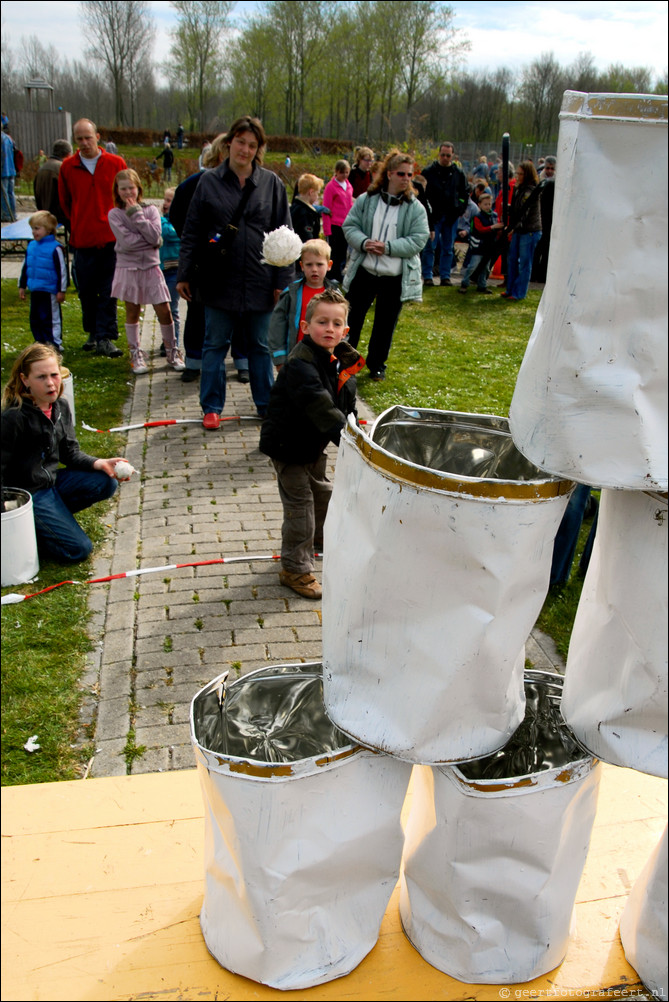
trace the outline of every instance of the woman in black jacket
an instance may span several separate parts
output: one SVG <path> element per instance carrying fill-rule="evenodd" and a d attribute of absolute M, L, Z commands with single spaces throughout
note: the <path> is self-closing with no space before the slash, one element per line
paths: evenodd
<path fill-rule="evenodd" d="M 271 314 L 281 292 L 293 278 L 293 267 L 271 267 L 262 262 L 262 247 L 265 234 L 283 225 L 292 228 L 285 187 L 277 175 L 261 167 L 266 140 L 262 125 L 258 119 L 246 116 L 234 122 L 224 139 L 228 156 L 220 166 L 203 174 L 191 201 L 182 235 L 177 288 L 184 299 L 191 301 L 194 290 L 205 307 L 206 327 L 201 370 L 200 401 L 204 413 L 203 426 L 210 430 L 218 429 L 225 400 L 225 359 L 234 330 L 243 330 L 246 337 L 251 390 L 259 416 L 265 415 L 273 379 L 273 368 L 267 344 L 267 333 Z"/>
<path fill-rule="evenodd" d="M 508 257 L 507 287 L 502 296 L 511 301 L 521 300 L 526 297 L 530 280 L 535 249 L 541 237 L 542 229 L 539 194 L 537 190 L 539 181 L 534 164 L 530 161 L 523 161 L 516 170 L 516 184 L 513 192 L 510 217 L 510 225 L 511 239 Z"/>

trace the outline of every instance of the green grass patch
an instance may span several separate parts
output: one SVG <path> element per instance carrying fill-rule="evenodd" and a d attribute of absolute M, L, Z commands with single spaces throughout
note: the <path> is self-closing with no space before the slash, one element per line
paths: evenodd
<path fill-rule="evenodd" d="M 67 585 L 47 595 L 2 608 L 2 785 L 9 785 L 78 778 L 92 750 L 79 732 L 80 682 L 92 644 L 88 635 L 88 588 Z M 104 428 L 120 425 L 131 373 L 127 357 L 113 360 L 92 356 L 81 349 L 86 338 L 81 325 L 81 312 L 77 296 L 71 290 L 63 309 L 65 363 L 73 373 L 77 421 Z M 1 281 L 2 327 L 1 373 L 3 387 L 18 353 L 32 342 L 28 319 L 28 304 L 20 303 L 15 280 Z M 85 581 L 91 574 L 91 561 L 76 565 L 42 562 L 37 580 L 27 585 L 3 588 L 1 593 L 16 592 L 27 594 L 65 580 Z M 78 427 L 78 436 L 82 449 L 94 455 L 123 455 L 125 435 L 89 433 Z M 109 503 L 95 505 L 77 517 L 97 548 L 108 536 Z M 23 747 L 28 738 L 37 733 L 40 750 L 29 754 Z"/>

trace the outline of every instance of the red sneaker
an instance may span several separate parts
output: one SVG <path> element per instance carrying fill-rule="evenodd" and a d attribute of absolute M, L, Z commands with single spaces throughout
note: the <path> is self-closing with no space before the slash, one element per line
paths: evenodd
<path fill-rule="evenodd" d="M 208 430 L 215 430 L 219 428 L 220 424 L 220 415 L 215 412 L 206 413 L 202 423 L 204 428 Z"/>

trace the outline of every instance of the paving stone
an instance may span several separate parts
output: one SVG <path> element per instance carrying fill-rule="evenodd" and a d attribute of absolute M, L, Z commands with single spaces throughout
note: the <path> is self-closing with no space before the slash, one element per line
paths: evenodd
<path fill-rule="evenodd" d="M 99 700 L 96 727 L 96 744 L 99 739 L 107 740 L 111 738 L 126 738 L 130 725 L 129 702 L 127 696 L 119 696 L 115 698 L 109 698 L 105 696 Z"/>
<path fill-rule="evenodd" d="M 118 776 L 125 776 L 128 772 L 124 752 L 126 742 L 125 738 L 97 741 L 94 759 L 89 774 L 91 778 Z"/>
<path fill-rule="evenodd" d="M 170 770 L 171 754 L 168 747 L 155 747 L 153 748 L 147 748 L 143 754 L 133 759 L 131 770 L 131 774 L 135 775 L 158 772 L 164 772 Z"/>
<path fill-rule="evenodd" d="M 133 634 L 131 629 L 121 630 L 109 631 L 105 633 L 103 643 L 103 664 L 110 664 L 114 662 L 131 662 L 133 654 Z"/>

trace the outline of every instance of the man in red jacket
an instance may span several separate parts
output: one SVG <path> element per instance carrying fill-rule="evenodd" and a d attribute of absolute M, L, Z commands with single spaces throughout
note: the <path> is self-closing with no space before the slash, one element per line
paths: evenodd
<path fill-rule="evenodd" d="M 78 151 L 63 161 L 59 175 L 59 197 L 62 208 L 70 223 L 70 243 L 74 251 L 73 275 L 81 303 L 84 329 L 89 336 L 83 350 L 95 350 L 96 354 L 112 358 L 123 355 L 113 342 L 118 338 L 116 299 L 110 296 L 115 267 L 114 237 L 107 220 L 108 211 L 114 207 L 112 188 L 116 174 L 127 167 L 122 157 L 108 153 L 99 146 L 100 137 L 93 122 L 83 118 L 74 125 L 73 134 Z"/>

